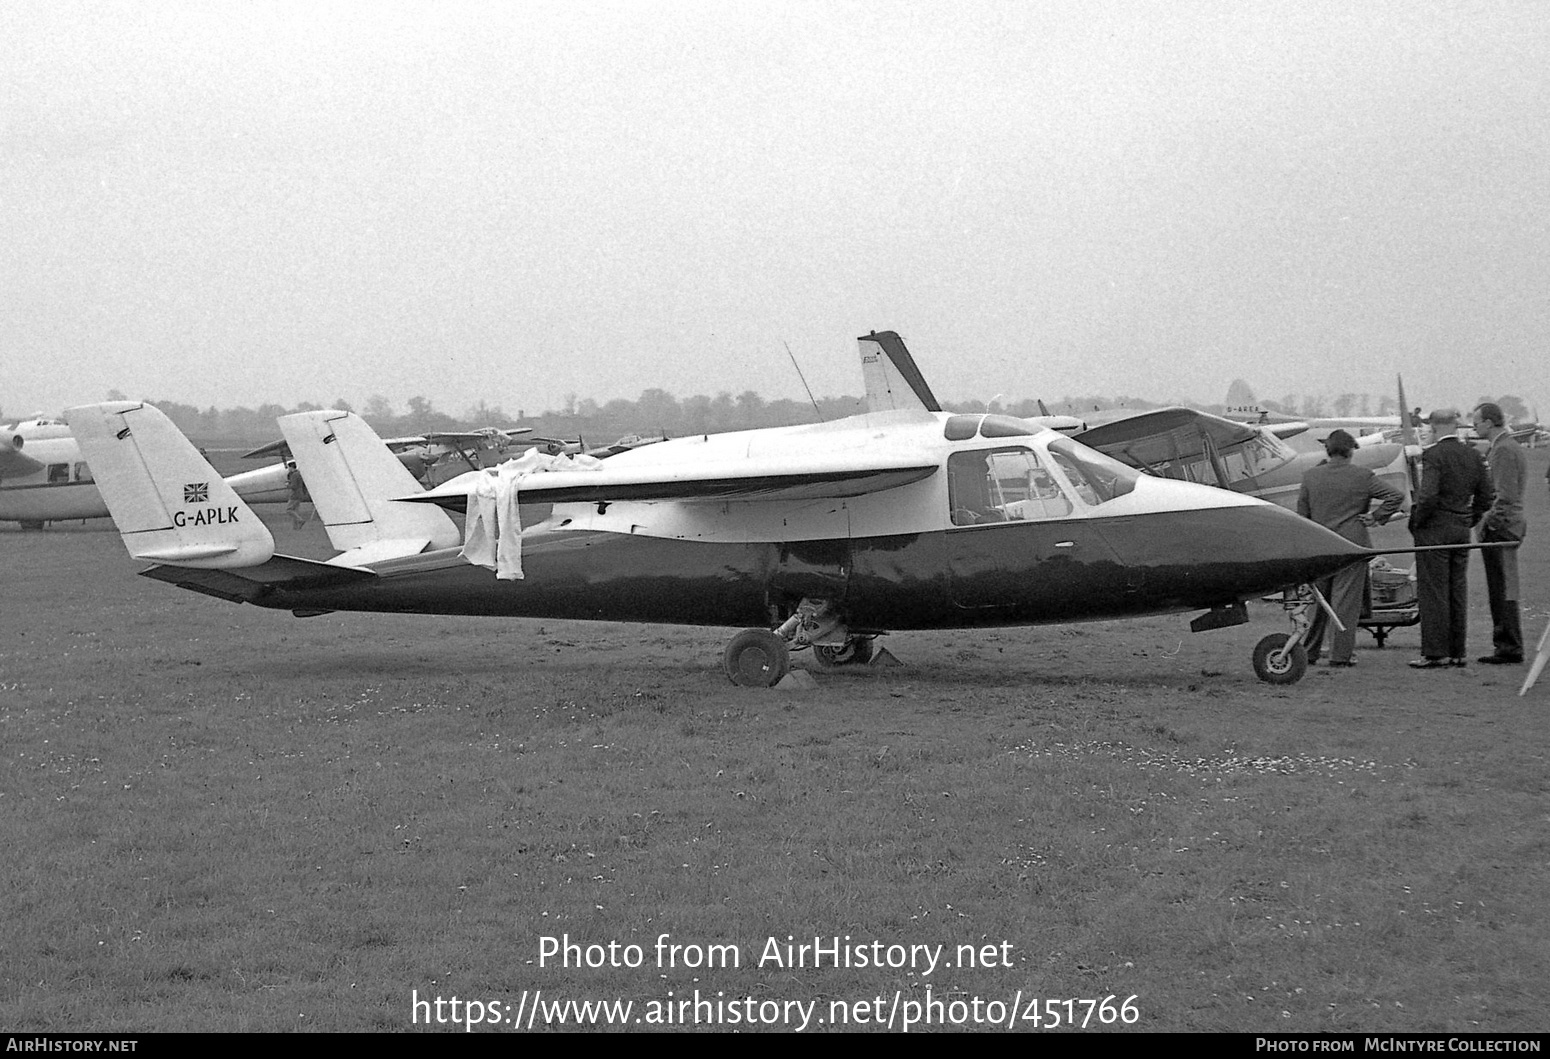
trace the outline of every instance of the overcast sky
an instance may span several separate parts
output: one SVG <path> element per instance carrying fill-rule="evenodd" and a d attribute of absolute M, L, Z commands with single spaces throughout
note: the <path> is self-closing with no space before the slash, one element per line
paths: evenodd
<path fill-rule="evenodd" d="M 1515 392 L 1550 415 L 1550 5 L 1536 0 L 1280 0 L 885 3 L 77 3 L 5 0 L 0 20 L 0 407 L 8 418 L 104 398 L 108 389 L 207 407 L 422 396 L 454 414 L 480 401 L 533 412 L 579 397 L 756 390 L 771 398 L 803 395 L 782 343 L 789 343 L 817 394 L 860 393 L 855 337 L 872 329 L 900 331 L 941 396 L 1020 397 L 1097 393 L 1219 402 L 1236 376 L 1266 399 L 1293 393 L 1389 392 L 1402 371 L 1412 404 L 1435 405 Z"/>

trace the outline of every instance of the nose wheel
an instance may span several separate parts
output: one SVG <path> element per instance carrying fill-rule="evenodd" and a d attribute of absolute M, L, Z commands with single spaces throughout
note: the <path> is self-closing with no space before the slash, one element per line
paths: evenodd
<path fill-rule="evenodd" d="M 1256 675 L 1261 681 L 1275 685 L 1291 685 L 1302 679 L 1308 667 L 1307 649 L 1304 644 L 1311 627 L 1310 611 L 1313 606 L 1322 607 L 1329 617 L 1332 629 L 1344 630 L 1344 626 L 1317 587 L 1311 584 L 1286 589 L 1280 600 L 1292 625 L 1292 632 L 1270 634 L 1259 641 L 1253 652 L 1252 663 Z"/>
<path fill-rule="evenodd" d="M 1277 685 L 1287 685 L 1295 683 L 1304 676 L 1308 665 L 1307 652 L 1301 641 L 1286 633 L 1269 634 L 1258 642 L 1253 653 L 1253 667 L 1257 677 L 1264 682 Z"/>

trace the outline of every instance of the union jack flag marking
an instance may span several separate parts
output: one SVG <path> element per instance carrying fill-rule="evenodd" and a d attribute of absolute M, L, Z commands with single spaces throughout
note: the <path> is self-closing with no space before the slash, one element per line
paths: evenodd
<path fill-rule="evenodd" d="M 192 483 L 184 485 L 184 502 L 187 504 L 208 503 L 208 483 Z"/>

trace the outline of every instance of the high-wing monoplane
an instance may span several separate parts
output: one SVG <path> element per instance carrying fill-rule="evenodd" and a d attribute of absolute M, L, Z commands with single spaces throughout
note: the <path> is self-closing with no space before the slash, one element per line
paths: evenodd
<path fill-rule="evenodd" d="M 275 554 L 272 535 L 155 407 L 123 402 L 77 407 L 66 415 L 86 449 L 131 556 L 155 563 L 144 574 L 202 593 L 306 616 L 341 610 L 564 618 L 747 627 L 730 639 L 722 661 L 737 684 L 773 685 L 787 670 L 789 651 L 810 649 L 819 667 L 865 663 L 878 636 L 896 630 L 982 628 L 1203 611 L 1191 625 L 1197 631 L 1247 622 L 1244 601 L 1367 560 L 1369 552 L 1282 508 L 1235 492 L 1147 475 L 1053 431 L 1001 415 L 944 413 L 897 334 L 875 332 L 859 339 L 868 411 L 846 419 L 808 425 L 676 438 L 597 461 L 538 456 L 470 473 L 423 491 L 357 415 L 331 410 L 282 417 L 280 425 L 339 555 L 326 563 Z M 1301 676 L 1305 660 L 1293 638 L 1276 633 L 1256 647 L 1256 671 L 1286 683 Z M 516 525 L 520 503 L 552 503 L 549 518 L 526 529 Z M 448 511 L 467 514 L 464 537 Z"/>
<path fill-rule="evenodd" d="M 1148 473 L 1231 489 L 1295 510 L 1303 475 L 1324 458 L 1324 452 L 1296 452 L 1284 439 L 1308 429 L 1299 421 L 1270 425 L 1248 424 L 1182 406 L 1127 413 L 1073 435 L 1078 441 Z M 1351 462 L 1369 469 L 1403 493 L 1409 488 L 1404 446 L 1375 438 L 1356 449 Z"/>

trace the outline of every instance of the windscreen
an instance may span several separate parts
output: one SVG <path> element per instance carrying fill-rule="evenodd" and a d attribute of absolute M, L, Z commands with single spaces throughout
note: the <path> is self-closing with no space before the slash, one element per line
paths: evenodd
<path fill-rule="evenodd" d="M 1084 501 L 1095 506 L 1129 493 L 1134 489 L 1141 472 L 1121 462 L 1066 437 L 1056 437 L 1049 442 L 1048 449 Z"/>

